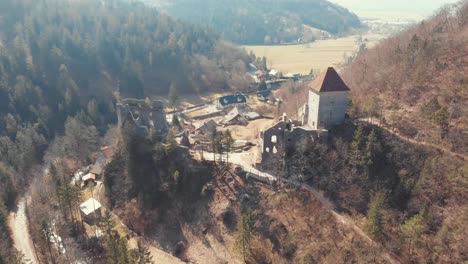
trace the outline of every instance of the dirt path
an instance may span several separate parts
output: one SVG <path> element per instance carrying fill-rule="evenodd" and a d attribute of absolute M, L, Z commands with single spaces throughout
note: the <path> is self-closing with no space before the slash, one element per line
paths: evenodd
<path fill-rule="evenodd" d="M 381 121 L 376 118 L 371 119 L 373 120 L 363 118 L 359 121 L 363 121 L 379 127 L 385 130 L 389 133 L 399 138 L 404 141 L 414 144 L 419 145 L 421 145 L 433 148 L 450 155 L 464 160 L 466 161 L 468 160 L 468 156 L 467 156 L 463 154 L 454 152 L 448 149 L 435 144 L 422 141 L 420 141 L 402 136 L 401 134 L 394 131 L 381 123 Z"/>
<path fill-rule="evenodd" d="M 335 207 L 333 203 L 325 197 L 323 196 L 322 192 L 321 192 L 307 184 L 301 183 L 301 182 L 288 179 L 281 179 L 271 174 L 264 172 L 258 170 L 252 166 L 252 153 L 232 153 L 230 156 L 230 163 L 240 166 L 247 172 L 254 173 L 262 177 L 271 179 L 272 178 L 301 188 L 308 191 L 314 195 L 331 213 L 334 217 L 336 221 L 353 230 L 366 241 L 370 244 L 374 244 L 377 245 L 378 243 L 374 241 L 357 225 L 348 217 L 344 215 L 337 213 L 334 209 Z M 392 264 L 398 264 L 400 263 L 390 252 L 384 252 L 384 257 Z M 213 160 L 213 153 L 206 153 L 205 158 L 208 160 Z"/>
<path fill-rule="evenodd" d="M 18 203 L 17 207 L 17 211 L 10 213 L 9 221 L 9 225 L 12 233 L 12 237 L 14 244 L 15 248 L 23 254 L 25 259 L 25 263 L 38 263 L 33 246 L 33 244 L 29 233 L 28 226 L 28 220 L 26 216 L 26 199 L 22 198 Z"/>

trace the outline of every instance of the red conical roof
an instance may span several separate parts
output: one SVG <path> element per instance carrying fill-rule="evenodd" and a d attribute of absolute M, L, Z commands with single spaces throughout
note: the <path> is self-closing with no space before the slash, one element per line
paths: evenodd
<path fill-rule="evenodd" d="M 351 91 L 341 78 L 333 67 L 329 67 L 326 73 L 319 76 L 315 79 L 309 84 L 309 88 L 313 89 L 318 92 L 332 92 Z"/>

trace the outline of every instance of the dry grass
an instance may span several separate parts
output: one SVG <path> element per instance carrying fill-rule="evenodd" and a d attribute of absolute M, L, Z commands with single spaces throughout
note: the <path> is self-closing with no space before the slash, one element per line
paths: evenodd
<path fill-rule="evenodd" d="M 248 52 L 252 51 L 257 57 L 261 57 L 266 56 L 269 68 L 274 68 L 286 73 L 295 73 L 308 74 L 312 68 L 316 72 L 324 71 L 328 66 L 335 66 L 343 62 L 345 58 L 354 54 L 359 49 L 357 42 L 355 41 L 357 36 L 351 36 L 349 37 L 326 40 L 320 40 L 312 43 L 296 45 L 255 46 L 243 46 Z M 362 37 L 369 40 L 368 46 L 372 46 L 385 36 L 380 35 L 366 35 Z"/>

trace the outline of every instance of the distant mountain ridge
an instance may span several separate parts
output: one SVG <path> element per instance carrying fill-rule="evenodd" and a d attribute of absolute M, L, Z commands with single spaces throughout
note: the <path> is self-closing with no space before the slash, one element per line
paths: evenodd
<path fill-rule="evenodd" d="M 238 0 L 234 1 L 218 0 L 206 0 L 202 1 L 194 0 L 164 0 L 150 1 L 146 0 L 145 3 L 152 3 L 170 15 L 192 23 L 211 27 L 218 32 L 226 39 L 239 44 L 276 44 L 309 41 L 318 37 L 308 30 L 310 27 L 336 34 L 344 33 L 361 26 L 359 18 L 354 14 L 342 7 L 324 0 L 273 0 L 269 1 L 263 0 Z"/>

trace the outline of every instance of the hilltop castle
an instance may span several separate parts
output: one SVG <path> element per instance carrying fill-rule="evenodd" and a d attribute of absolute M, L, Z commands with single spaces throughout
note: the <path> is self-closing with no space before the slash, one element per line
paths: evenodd
<path fill-rule="evenodd" d="M 302 111 L 301 121 L 296 121 L 288 120 L 285 114 L 278 123 L 261 132 L 261 136 L 263 140 L 261 148 L 262 150 L 262 165 L 269 166 L 273 163 L 278 162 L 271 158 L 277 156 L 282 157 L 288 148 L 293 148 L 300 144 L 308 137 L 315 140 L 322 137 L 326 137 L 329 129 L 336 125 L 344 123 L 348 102 L 348 96 L 350 90 L 335 70 L 334 68 L 330 67 L 325 74 L 318 77 L 309 84 L 309 90 L 307 103 L 303 106 Z"/>

